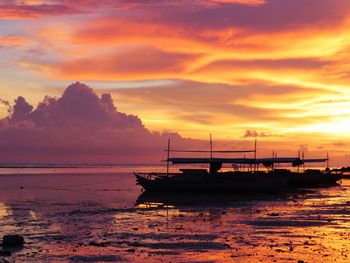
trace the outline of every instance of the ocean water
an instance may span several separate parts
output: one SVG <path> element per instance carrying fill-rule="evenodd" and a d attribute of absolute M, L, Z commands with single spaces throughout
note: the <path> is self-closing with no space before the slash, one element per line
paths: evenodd
<path fill-rule="evenodd" d="M 162 171 L 165 167 L 157 166 L 138 166 L 117 167 L 15 168 L 0 168 L 0 236 L 7 234 L 22 234 L 25 239 L 25 245 L 21 248 L 12 249 L 12 255 L 8 257 L 0 257 L 0 263 L 4 258 L 9 262 L 260 262 L 296 262 L 301 259 L 307 262 L 350 262 L 350 180 L 342 180 L 338 186 L 315 189 L 306 189 L 274 195 L 262 196 L 192 195 L 176 194 L 151 195 L 146 193 L 136 184 L 132 171 Z"/>

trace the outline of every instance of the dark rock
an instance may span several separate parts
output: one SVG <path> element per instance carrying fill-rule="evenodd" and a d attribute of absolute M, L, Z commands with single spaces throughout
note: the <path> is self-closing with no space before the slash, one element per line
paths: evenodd
<path fill-rule="evenodd" d="M 135 252 L 136 250 L 131 248 L 126 250 L 128 251 L 126 252 Z"/>
<path fill-rule="evenodd" d="M 11 256 L 11 251 L 1 250 L 0 251 L 0 256 L 7 257 L 7 256 Z"/>
<path fill-rule="evenodd" d="M 270 216 L 279 216 L 279 213 L 269 213 L 271 214 L 267 214 Z"/>
<path fill-rule="evenodd" d="M 298 263 L 304 263 L 304 261 L 302 260 L 298 260 Z"/>
<path fill-rule="evenodd" d="M 24 242 L 24 240 L 23 236 L 19 235 L 7 235 L 3 236 L 3 245 L 4 247 L 9 246 L 23 246 Z"/>
<path fill-rule="evenodd" d="M 105 247 L 108 245 L 106 243 L 100 242 L 90 241 L 88 245 L 91 246 L 101 247 Z"/>

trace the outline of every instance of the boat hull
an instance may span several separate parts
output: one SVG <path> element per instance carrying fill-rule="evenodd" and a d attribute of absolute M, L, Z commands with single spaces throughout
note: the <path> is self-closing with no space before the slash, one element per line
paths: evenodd
<path fill-rule="evenodd" d="M 198 193 L 227 193 L 232 194 L 271 193 L 280 191 L 286 184 L 288 180 L 288 174 L 257 174 L 251 173 L 247 174 L 239 173 L 219 174 L 215 175 L 199 176 L 195 178 L 186 178 L 186 176 L 174 177 L 166 177 L 154 179 L 147 178 L 136 173 L 135 174 L 138 183 L 147 191 L 152 192 L 175 192 Z"/>
<path fill-rule="evenodd" d="M 314 188 L 328 186 L 336 185 L 337 181 L 341 180 L 343 175 L 339 174 L 332 174 L 330 173 L 328 174 L 320 172 L 318 173 L 312 173 L 308 174 L 302 173 L 291 173 L 288 180 L 288 186 L 293 187 L 305 187 Z"/>

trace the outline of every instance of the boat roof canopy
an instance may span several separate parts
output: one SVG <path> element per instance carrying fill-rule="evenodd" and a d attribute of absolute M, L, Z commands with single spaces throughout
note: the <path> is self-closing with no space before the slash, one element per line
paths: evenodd
<path fill-rule="evenodd" d="M 302 165 L 304 163 L 314 163 L 325 162 L 329 159 L 303 159 L 292 157 L 293 158 L 285 157 L 279 158 L 256 158 L 258 159 L 250 158 L 170 158 L 166 160 L 175 164 L 190 164 L 219 163 L 224 164 L 222 163 L 241 164 L 262 164 L 265 166 L 270 166 L 276 163 L 290 163 L 294 166 Z"/>

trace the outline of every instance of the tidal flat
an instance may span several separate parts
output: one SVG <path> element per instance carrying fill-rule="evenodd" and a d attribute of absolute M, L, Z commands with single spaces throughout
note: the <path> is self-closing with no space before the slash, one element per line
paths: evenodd
<path fill-rule="evenodd" d="M 245 196 L 223 195 L 150 194 L 142 192 L 131 172 L 115 168 L 95 170 L 66 168 L 62 170 L 58 169 L 38 172 L 34 169 L 13 173 L 3 172 L 0 176 L 0 238 L 7 234 L 22 234 L 26 242 L 23 247 L 11 249 L 11 256 L 0 256 L 0 262 L 175 262 L 299 262 L 350 262 L 350 179 L 344 179 L 336 186 L 326 188 L 294 190 L 275 195 Z"/>

